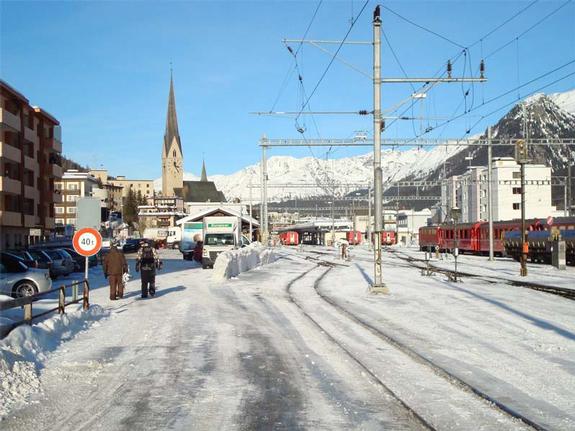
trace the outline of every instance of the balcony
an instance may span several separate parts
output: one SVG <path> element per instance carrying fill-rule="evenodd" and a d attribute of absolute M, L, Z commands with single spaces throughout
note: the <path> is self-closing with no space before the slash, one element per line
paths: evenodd
<path fill-rule="evenodd" d="M 62 143 L 60 140 L 53 138 L 46 138 L 46 141 L 48 148 L 60 154 L 62 151 Z"/>
<path fill-rule="evenodd" d="M 24 158 L 24 167 L 35 172 L 38 172 L 39 168 L 39 165 L 36 159 L 26 156 Z"/>
<path fill-rule="evenodd" d="M 10 160 L 20 163 L 21 159 L 21 150 L 4 142 L 2 142 L 0 146 L 0 156 L 4 157 Z"/>
<path fill-rule="evenodd" d="M 49 176 L 51 176 L 57 178 L 61 178 L 63 175 L 63 169 L 62 167 L 57 165 L 58 164 L 50 164 L 49 172 Z"/>
<path fill-rule="evenodd" d="M 22 192 L 21 187 L 21 182 L 18 180 L 2 176 L 0 176 L 0 191 L 6 192 L 14 194 L 21 195 Z"/>
<path fill-rule="evenodd" d="M 38 143 L 38 136 L 35 130 L 30 129 L 26 127 L 24 129 L 24 136 L 25 140 L 27 140 L 33 143 Z"/>
<path fill-rule="evenodd" d="M 34 215 L 25 215 L 24 218 L 24 227 L 31 228 L 36 226 L 37 224 L 36 222 L 38 218 Z"/>
<path fill-rule="evenodd" d="M 36 201 L 40 200 L 39 199 L 39 191 L 35 188 L 30 186 L 26 186 L 25 184 L 25 198 L 32 199 L 33 199 Z"/>
<path fill-rule="evenodd" d="M 2 123 L 17 131 L 21 130 L 20 129 L 20 117 L 11 113 L 5 109 L 0 109 L 0 123 Z"/>
<path fill-rule="evenodd" d="M 17 227 L 21 227 L 22 226 L 21 219 L 21 215 L 19 212 L 5 211 L 1 211 L 0 209 L 0 225 L 5 226 Z"/>

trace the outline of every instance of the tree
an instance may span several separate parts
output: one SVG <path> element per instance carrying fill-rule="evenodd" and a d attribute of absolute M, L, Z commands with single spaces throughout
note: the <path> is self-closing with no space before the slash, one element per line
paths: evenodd
<path fill-rule="evenodd" d="M 137 197 L 131 187 L 128 192 L 124 206 L 124 215 L 123 213 L 124 222 L 130 225 L 138 221 L 138 207 L 139 203 Z"/>

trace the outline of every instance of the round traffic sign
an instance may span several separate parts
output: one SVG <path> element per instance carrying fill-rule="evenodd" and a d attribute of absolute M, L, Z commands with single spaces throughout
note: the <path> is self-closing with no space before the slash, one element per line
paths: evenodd
<path fill-rule="evenodd" d="M 102 238 L 100 234 L 96 229 L 90 228 L 83 228 L 78 231 L 74 234 L 73 241 L 73 247 L 75 251 L 81 255 L 86 256 L 91 256 L 97 254 L 100 250 L 102 246 Z"/>

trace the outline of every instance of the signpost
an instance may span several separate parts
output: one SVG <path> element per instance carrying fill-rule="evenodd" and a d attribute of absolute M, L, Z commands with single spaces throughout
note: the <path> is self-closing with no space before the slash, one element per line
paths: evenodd
<path fill-rule="evenodd" d="M 102 246 L 102 238 L 98 230 L 91 228 L 83 228 L 76 232 L 73 237 L 73 247 L 76 252 L 85 257 L 85 280 L 88 280 L 88 271 L 89 265 L 88 258 L 98 253 Z"/>

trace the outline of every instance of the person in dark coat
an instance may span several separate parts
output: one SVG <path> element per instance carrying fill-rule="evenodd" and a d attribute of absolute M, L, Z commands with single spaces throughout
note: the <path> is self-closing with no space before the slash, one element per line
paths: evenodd
<path fill-rule="evenodd" d="M 162 264 L 159 258 L 157 251 L 147 241 L 142 241 L 141 240 L 136 262 L 136 271 L 141 272 L 141 298 L 147 298 L 150 294 L 153 298 L 156 292 L 155 285 L 155 279 L 156 269 L 161 269 Z"/>
<path fill-rule="evenodd" d="M 108 278 L 110 286 L 110 300 L 114 300 L 123 298 L 123 279 L 122 281 L 123 274 L 128 272 L 128 266 L 124 255 L 117 247 L 117 243 L 112 243 L 109 251 L 104 258 L 103 263 L 103 267 L 104 275 Z"/>

